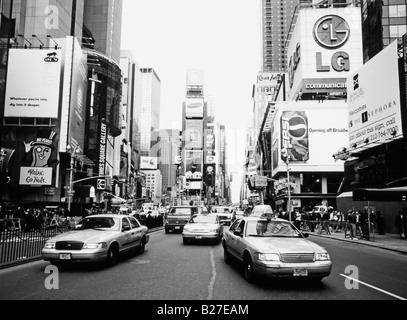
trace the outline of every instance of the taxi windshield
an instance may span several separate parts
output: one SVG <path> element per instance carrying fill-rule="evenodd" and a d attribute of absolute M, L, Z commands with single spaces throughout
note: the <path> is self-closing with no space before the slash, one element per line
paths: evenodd
<path fill-rule="evenodd" d="M 288 222 L 281 221 L 269 220 L 262 219 L 255 221 L 249 221 L 247 227 L 247 236 L 264 237 L 302 237 L 300 233 Z"/>
<path fill-rule="evenodd" d="M 86 230 L 91 229 L 100 230 L 119 231 L 119 219 L 117 218 L 105 217 L 87 217 L 78 222 L 79 223 L 75 226 L 74 230 Z"/>

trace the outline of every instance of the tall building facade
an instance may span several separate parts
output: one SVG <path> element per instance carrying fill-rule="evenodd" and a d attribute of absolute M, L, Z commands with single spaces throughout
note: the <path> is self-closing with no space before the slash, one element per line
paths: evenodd
<path fill-rule="evenodd" d="M 107 57 L 112 59 L 116 62 L 120 64 L 121 38 L 122 18 L 123 0 L 85 0 L 84 11 L 84 22 L 87 28 L 91 31 L 93 39 L 95 40 L 95 50 L 106 54 Z"/>
<path fill-rule="evenodd" d="M 364 60 L 366 62 L 372 58 L 392 42 L 396 40 L 401 44 L 403 35 L 405 35 L 407 31 L 407 0 L 362 0 L 362 18 L 363 38 Z"/>
<path fill-rule="evenodd" d="M 291 23 L 298 6 L 301 2 L 308 2 L 310 1 L 290 0 L 262 0 L 262 56 L 263 60 L 261 72 L 271 72 L 287 70 L 286 42 L 287 34 L 289 34 Z"/>
<path fill-rule="evenodd" d="M 112 181 L 114 175 L 120 173 L 120 146 L 114 139 L 122 134 L 121 111 L 121 83 L 120 54 L 116 62 L 107 50 L 102 48 L 98 51 L 94 49 L 98 42 L 92 34 L 98 30 L 91 22 L 87 27 L 86 22 L 94 12 L 106 17 L 110 11 L 104 10 L 93 12 L 89 11 L 85 19 L 85 6 L 90 9 L 90 1 L 80 0 L 62 1 L 58 0 L 40 1 L 14 0 L 11 16 L 7 16 L 8 24 L 12 26 L 7 33 L 9 44 L 7 53 L 11 59 L 8 64 L 10 73 L 7 77 L 6 90 L 6 101 L 1 105 L 2 123 L 1 142 L 2 152 L 12 159 L 4 167 L 9 174 L 9 183 L 1 194 L 1 200 L 38 205 L 68 203 L 68 209 L 75 205 L 79 213 L 85 206 L 103 202 L 103 195 L 106 191 L 115 193 L 118 188 Z M 120 47 L 120 28 L 112 28 L 106 35 L 113 47 Z M 51 151 L 46 165 L 32 160 L 41 151 Z M 21 110 L 17 111 L 9 108 L 11 99 L 24 101 L 30 99 L 31 103 L 21 104 Z M 116 5 L 115 17 L 121 19 L 121 0 L 106 3 Z M 47 179 L 39 179 L 32 176 L 36 174 L 46 175 Z M 100 20 L 101 24 L 109 22 L 107 18 Z M 26 80 L 16 84 L 16 78 Z M 2 31 L 6 21 L 2 18 Z M 76 183 L 84 178 L 86 183 Z M 105 179 L 95 180 L 98 175 Z M 24 131 L 20 128 L 24 122 Z"/>
<path fill-rule="evenodd" d="M 138 122 L 139 130 L 140 152 L 140 156 L 157 156 L 156 154 L 152 154 L 152 142 L 157 141 L 157 131 L 160 127 L 160 114 L 161 92 L 161 80 L 153 68 L 141 68 L 142 82 L 141 112 Z"/>
<path fill-rule="evenodd" d="M 159 131 L 159 135 L 160 139 L 157 145 L 158 151 L 158 156 L 159 162 L 158 167 L 161 172 L 162 180 L 163 194 L 168 193 L 172 187 L 176 186 L 177 180 L 177 158 L 180 153 L 180 131 L 175 129 L 169 129 L 167 130 L 163 129 Z"/>

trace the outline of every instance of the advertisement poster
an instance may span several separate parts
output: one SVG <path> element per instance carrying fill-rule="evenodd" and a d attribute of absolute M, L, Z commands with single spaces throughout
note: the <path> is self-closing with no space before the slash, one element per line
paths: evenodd
<path fill-rule="evenodd" d="M 395 41 L 373 58 L 355 74 L 348 78 L 349 132 L 349 144 L 350 148 L 357 148 L 362 146 L 366 148 L 377 146 L 377 143 L 386 143 L 397 138 L 403 138 L 400 93 L 399 85 L 397 41 Z M 372 81 L 372 79 L 377 79 L 377 81 Z"/>
<path fill-rule="evenodd" d="M 61 50 L 40 50 L 34 49 L 28 50 L 10 49 L 9 66 L 8 72 L 4 117 L 29 118 L 58 118 L 61 77 Z"/>
<path fill-rule="evenodd" d="M 203 176 L 202 170 L 203 168 L 203 152 L 201 151 L 189 151 L 187 150 L 185 155 L 185 159 L 186 171 L 185 176 L 187 180 L 202 180 Z"/>

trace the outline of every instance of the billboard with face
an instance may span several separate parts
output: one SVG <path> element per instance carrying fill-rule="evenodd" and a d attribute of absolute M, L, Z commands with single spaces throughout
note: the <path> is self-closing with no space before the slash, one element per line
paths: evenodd
<path fill-rule="evenodd" d="M 185 153 L 185 176 L 187 180 L 202 180 L 203 176 L 203 152 L 201 151 L 196 151 L 186 150 Z"/>

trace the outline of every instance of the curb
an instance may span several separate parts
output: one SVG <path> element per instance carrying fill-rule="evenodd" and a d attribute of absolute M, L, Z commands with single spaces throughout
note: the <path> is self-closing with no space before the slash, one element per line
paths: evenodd
<path fill-rule="evenodd" d="M 407 248 L 404 250 L 398 249 L 393 247 L 385 246 L 387 245 L 382 245 L 376 242 L 368 242 L 361 240 L 355 241 L 344 238 L 340 238 L 334 237 L 328 235 L 324 235 L 309 233 L 310 236 L 313 236 L 323 238 L 327 238 L 344 242 L 354 243 L 383 249 L 396 252 L 403 254 L 407 254 Z"/>

